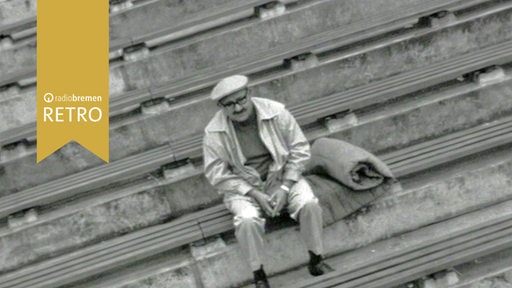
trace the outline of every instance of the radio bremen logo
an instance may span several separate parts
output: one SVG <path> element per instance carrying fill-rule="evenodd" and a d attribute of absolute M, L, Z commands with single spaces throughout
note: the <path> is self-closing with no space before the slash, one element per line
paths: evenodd
<path fill-rule="evenodd" d="M 43 106 L 43 122 L 50 122 L 97 122 L 101 120 L 103 115 L 102 110 L 96 106 L 89 108 L 81 106 L 57 106 L 55 107 Z M 49 92 L 44 94 L 43 99 L 45 103 L 64 102 L 77 102 L 81 103 L 86 102 L 102 102 L 102 96 L 82 96 L 73 94 L 69 95 L 56 96 Z"/>

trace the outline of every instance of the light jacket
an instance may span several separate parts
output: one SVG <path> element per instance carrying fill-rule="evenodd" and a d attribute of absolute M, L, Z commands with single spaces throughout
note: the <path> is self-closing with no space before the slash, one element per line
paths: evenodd
<path fill-rule="evenodd" d="M 263 192 L 273 183 L 287 179 L 298 181 L 304 171 L 307 162 L 310 158 L 310 146 L 300 127 L 293 116 L 281 103 L 267 99 L 252 97 L 257 117 L 260 138 L 270 153 L 274 161 L 269 168 L 267 179 L 264 184 L 255 168 L 244 166 L 246 160 L 241 149 L 232 123 L 222 111 L 218 111 L 206 127 L 203 142 L 204 172 L 207 179 L 219 193 L 228 196 L 244 195 L 254 188 L 259 189 Z"/>

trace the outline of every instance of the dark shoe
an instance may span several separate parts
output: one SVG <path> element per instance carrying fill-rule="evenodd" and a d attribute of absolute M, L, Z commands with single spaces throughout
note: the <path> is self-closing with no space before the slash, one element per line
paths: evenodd
<path fill-rule="evenodd" d="M 308 251 L 310 258 L 310 260 L 308 266 L 309 273 L 313 276 L 320 276 L 324 274 L 329 272 L 334 271 L 334 269 L 330 267 L 330 266 L 323 262 L 323 257 L 312 252 L 313 251 Z"/>
<path fill-rule="evenodd" d="M 267 280 L 268 279 L 263 279 L 265 280 L 259 280 L 255 282 L 255 287 L 258 288 L 270 288 L 270 286 Z"/>
<path fill-rule="evenodd" d="M 263 266 L 260 266 L 260 269 L 253 271 L 254 277 L 255 288 L 270 288 L 265 271 L 264 272 Z"/>
<path fill-rule="evenodd" d="M 326 273 L 334 271 L 334 269 L 327 264 L 322 261 L 320 261 L 320 262 L 316 264 L 311 264 L 313 263 L 308 264 L 308 268 L 309 272 L 312 276 L 320 276 L 326 274 Z"/>

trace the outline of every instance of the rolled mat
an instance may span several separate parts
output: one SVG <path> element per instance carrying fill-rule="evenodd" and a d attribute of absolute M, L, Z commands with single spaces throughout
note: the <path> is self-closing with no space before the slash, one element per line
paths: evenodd
<path fill-rule="evenodd" d="M 312 156 L 305 177 L 323 207 L 324 224 L 328 225 L 340 220 L 360 209 L 369 205 L 378 198 L 396 188 L 397 181 L 386 164 L 369 152 L 363 149 L 341 140 L 325 138 L 320 138 L 312 144 Z"/>
<path fill-rule="evenodd" d="M 374 155 L 367 151 L 342 140 L 326 138 L 319 138 L 313 144 L 311 150 L 311 160 L 307 167 L 308 174 L 324 174 L 355 190 L 367 190 L 376 187 L 384 182 L 388 178 L 394 179 L 395 178 L 387 165 Z"/>

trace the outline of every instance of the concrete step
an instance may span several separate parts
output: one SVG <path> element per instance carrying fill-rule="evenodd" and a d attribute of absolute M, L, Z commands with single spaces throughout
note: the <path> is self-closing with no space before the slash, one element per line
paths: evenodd
<path fill-rule="evenodd" d="M 241 2 L 229 0 L 217 0 L 207 3 L 200 1 L 189 1 L 185 2 L 173 0 L 162 0 L 158 1 L 150 1 L 127 10 L 111 14 L 110 21 L 110 50 L 124 49 L 131 46 L 142 44 L 146 47 L 152 47 L 147 43 L 161 45 L 167 41 L 168 42 L 195 34 L 207 30 L 212 30 L 216 27 L 239 21 L 250 17 L 254 17 L 255 7 L 268 3 L 268 0 L 254 0 Z"/>
<path fill-rule="evenodd" d="M 219 196 L 209 188 L 202 175 L 199 167 L 184 170 L 187 174 L 177 175 L 176 180 L 163 183 L 149 179 L 142 183 L 134 185 L 131 191 L 130 186 L 107 190 L 97 198 L 94 194 L 87 199 L 63 206 L 61 211 L 49 212 L 45 219 L 43 210 L 41 220 L 16 227 L 12 230 L 2 229 L 2 252 L 10 257 L 11 261 L 4 263 L 4 270 L 32 262 L 49 253 L 56 255 L 63 251 L 102 239 L 123 231 L 132 231 L 138 227 L 145 227 L 168 217 L 177 216 L 192 210 L 196 210 L 202 206 L 215 204 L 220 201 Z M 467 90 L 449 91 L 435 93 L 436 99 L 430 97 L 410 99 L 409 103 L 395 104 L 395 110 L 388 107 L 386 118 L 381 112 L 374 115 L 369 114 L 360 118 L 360 125 L 347 130 L 346 132 L 353 130 L 350 134 L 360 130 L 369 132 L 390 123 L 410 135 L 410 143 L 419 142 L 426 138 L 433 138 L 432 133 L 439 133 L 437 126 L 431 126 L 427 120 L 436 122 L 441 119 L 453 124 L 452 128 L 443 127 L 448 130 L 459 130 L 468 124 L 468 118 L 453 119 L 453 115 L 466 115 L 470 118 L 484 111 L 491 113 L 479 120 L 471 119 L 478 122 L 497 113 L 495 109 L 481 104 L 488 103 L 500 108 L 501 100 L 494 99 L 482 91 L 472 89 Z M 386 145 L 400 144 L 403 139 L 390 137 L 376 141 L 373 133 L 364 133 L 369 144 L 365 147 L 371 151 L 385 150 Z M 397 170 L 398 175 L 403 175 L 426 168 L 416 165 L 416 169 Z M 477 91 L 485 101 L 476 103 L 473 91 Z M 492 145 L 488 141 L 474 144 L 487 149 Z M 478 109 L 468 109 L 468 103 L 473 103 Z M 71 233 L 77 235 L 72 239 L 63 236 Z M 329 131 L 324 131 L 324 135 L 316 133 L 315 137 L 329 135 Z M 439 155 L 439 159 L 451 160 L 448 156 Z M 407 126 L 413 118 L 417 126 Z M 506 95 L 500 90 L 495 90 L 496 95 Z M 78 227 L 88 228 L 77 230 L 76 220 L 81 223 Z M 440 163 L 428 161 L 432 166 Z M 22 251 L 34 251 L 32 253 L 18 253 Z M 427 145 L 428 150 L 436 146 Z M 417 133 L 424 130 L 424 136 Z M 122 218 L 133 219 L 128 222 Z M 414 154 L 416 150 L 408 149 Z M 452 109 L 463 109 L 456 112 Z M 455 152 L 446 151 L 451 155 Z M 379 146 L 373 146 L 373 141 Z M 50 243 L 60 243 L 54 246 Z"/>
<path fill-rule="evenodd" d="M 117 58 L 125 56 L 129 59 L 129 51 L 148 42 L 154 45 L 162 42 L 169 41 L 192 35 L 192 34 L 210 30 L 216 27 L 239 21 L 254 15 L 255 7 L 268 2 L 268 0 L 260 0 L 244 1 L 244 3 L 234 3 L 227 0 L 217 0 L 207 5 L 210 9 L 205 9 L 205 4 L 198 1 L 181 2 L 176 0 L 151 1 L 116 13 L 111 14 L 109 21 L 110 27 L 110 42 L 111 58 Z M 18 72 L 28 70 L 35 76 L 36 56 L 35 17 L 31 17 L 10 25 L 0 26 L 0 33 L 10 39 L 10 45 L 6 44 L 0 56 L 0 65 L 7 74 L 14 74 Z M 145 48 L 150 47 L 145 44 Z"/>
<path fill-rule="evenodd" d="M 33 123 L 36 118 L 36 92 L 34 86 L 26 89 L 21 89 L 16 86 L 12 86 L 4 91 L 0 92 L 0 123 L 1 131 L 16 129 L 28 123 Z"/>
<path fill-rule="evenodd" d="M 512 241 L 510 221 L 501 222 L 499 223 L 491 223 L 489 227 L 482 228 L 478 226 L 470 228 L 468 234 L 464 230 L 465 235 L 451 235 L 446 238 L 431 240 L 433 244 L 428 242 L 412 249 L 405 249 L 378 262 L 370 262 L 372 266 L 361 267 L 359 271 L 336 271 L 324 276 L 287 286 L 285 287 L 343 287 L 347 288 L 352 287 L 370 288 L 387 287 L 403 284 L 421 277 L 435 273 L 441 273 L 452 266 L 472 260 L 478 257 L 486 256 L 500 250 L 512 247 Z M 432 286 L 435 282 L 428 279 L 418 281 L 428 287 L 447 287 L 445 286 Z M 453 274 L 452 278 L 457 277 Z"/>
<path fill-rule="evenodd" d="M 10 85 L 27 86 L 20 83 L 30 82 L 30 84 L 34 84 L 36 82 L 35 79 L 35 75 L 34 71 L 25 69 L 21 69 L 18 71 L 14 71 L 12 72 L 10 71 L 2 75 L 2 78 L 0 78 L 0 87 L 2 88 L 9 87 Z M 28 80 L 31 79 L 33 80 Z"/>
<path fill-rule="evenodd" d="M 6 27 L 8 25 L 12 25 L 20 21 L 20 19 L 28 19 L 35 16 L 36 12 L 36 1 L 31 0 L 29 1 L 23 2 L 12 0 L 8 0 L 0 2 L 0 9 L 2 12 L 2 18 L 0 22 L 0 27 Z M 1 31 L 5 31 L 8 29 L 4 29 L 0 30 Z"/>
<path fill-rule="evenodd" d="M 509 287 L 506 285 L 512 286 L 511 278 L 502 276 L 509 275 L 512 270 L 512 249 L 506 249 L 484 257 L 480 257 L 464 264 L 454 266 L 450 271 L 452 271 L 456 273 L 458 279 L 457 283 L 446 285 L 449 288 L 491 287 L 492 287 L 489 282 L 494 282 L 492 278 L 498 277 L 502 280 L 495 283 L 503 283 L 503 287 Z M 442 282 L 434 278 L 434 281 L 430 280 L 439 287 Z M 430 276 L 427 280 L 432 279 Z"/>
<path fill-rule="evenodd" d="M 436 288 L 499 288 L 497 287 L 507 288 L 512 287 L 512 283 L 510 277 L 512 266 L 510 255 L 511 249 L 504 249 L 504 250 L 485 256 L 477 258 L 469 262 L 454 266 L 446 270 L 439 270 L 439 272 L 425 276 L 412 282 L 392 287 L 395 288 L 417 287 Z M 295 283 L 299 279 L 305 281 L 310 281 L 306 267 L 300 267 L 294 271 L 277 276 L 273 278 L 275 287 L 282 287 L 290 283 Z M 326 261 L 333 261 L 337 262 L 342 261 L 334 257 Z M 244 286 L 244 288 L 253 288 L 252 284 Z M 157 287 L 158 284 L 152 287 Z"/>

